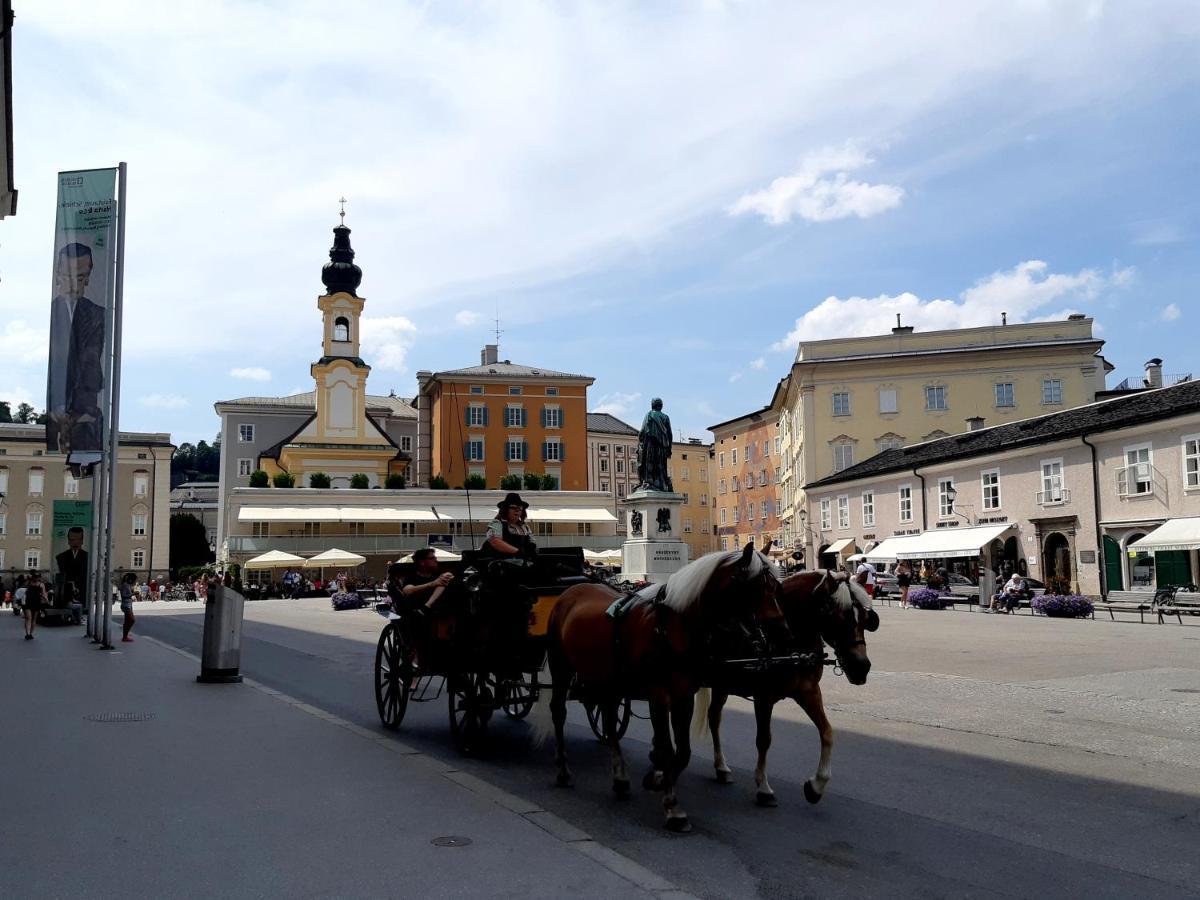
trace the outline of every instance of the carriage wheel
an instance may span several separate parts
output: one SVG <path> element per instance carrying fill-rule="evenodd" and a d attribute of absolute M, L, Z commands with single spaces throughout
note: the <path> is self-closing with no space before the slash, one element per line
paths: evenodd
<path fill-rule="evenodd" d="M 601 710 L 598 704 L 585 702 L 585 709 L 590 727 L 597 739 L 605 743 L 608 739 L 604 733 Z M 631 715 L 631 700 L 624 696 L 618 705 L 617 714 L 617 740 L 622 739 L 627 731 Z"/>
<path fill-rule="evenodd" d="M 447 679 L 450 729 L 453 742 L 460 753 L 467 756 L 476 755 L 481 752 L 486 741 L 487 724 L 492 711 L 491 707 L 486 705 L 487 675 L 467 673 L 454 675 Z"/>
<path fill-rule="evenodd" d="M 377 647 L 375 661 L 375 693 L 378 713 L 384 727 L 391 730 L 398 729 L 408 707 L 410 682 L 413 670 L 413 651 L 410 643 L 398 624 L 394 622 L 387 625 L 381 634 Z"/>
<path fill-rule="evenodd" d="M 538 697 L 538 689 L 536 683 L 536 673 L 521 673 L 505 683 L 503 709 L 508 717 L 517 720 L 524 719 L 531 711 Z"/>

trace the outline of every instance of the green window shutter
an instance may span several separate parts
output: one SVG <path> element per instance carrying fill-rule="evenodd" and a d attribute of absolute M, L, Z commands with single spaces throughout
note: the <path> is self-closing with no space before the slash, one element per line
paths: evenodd
<path fill-rule="evenodd" d="M 471 408 L 472 407 L 468 406 L 465 411 L 465 424 L 470 427 L 471 424 Z"/>
<path fill-rule="evenodd" d="M 527 410 L 523 407 L 519 410 L 520 418 L 520 427 L 527 427 Z"/>
<path fill-rule="evenodd" d="M 511 445 L 506 439 L 505 444 L 505 457 L 504 457 L 506 461 L 511 461 Z"/>
<path fill-rule="evenodd" d="M 522 441 L 522 452 L 521 461 L 528 461 L 528 441 Z"/>
<path fill-rule="evenodd" d="M 464 460 L 470 460 L 470 441 L 464 443 L 463 448 Z"/>
<path fill-rule="evenodd" d="M 558 420 L 559 418 L 558 427 L 564 429 L 565 429 L 565 407 L 560 406 L 558 410 Z"/>
<path fill-rule="evenodd" d="M 543 429 L 547 427 L 547 409 L 543 406 L 540 412 L 541 425 Z"/>
<path fill-rule="evenodd" d="M 560 462 L 565 460 L 565 444 L 560 440 L 559 447 L 559 458 Z"/>
<path fill-rule="evenodd" d="M 543 462 L 547 461 L 548 457 L 548 442 L 542 442 L 542 460 Z"/>
<path fill-rule="evenodd" d="M 486 405 L 483 409 L 483 425 L 486 427 L 489 423 L 489 411 Z"/>

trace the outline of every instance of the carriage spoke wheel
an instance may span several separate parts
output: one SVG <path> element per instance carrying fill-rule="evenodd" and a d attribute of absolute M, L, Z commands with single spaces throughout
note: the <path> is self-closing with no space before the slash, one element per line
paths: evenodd
<path fill-rule="evenodd" d="M 399 728 L 407 709 L 410 691 L 410 681 L 413 670 L 413 652 L 410 644 L 398 623 L 392 622 L 385 627 L 377 645 L 375 661 L 375 694 L 379 716 L 384 727 L 391 730 Z"/>
<path fill-rule="evenodd" d="M 509 718 L 520 720 L 525 718 L 531 711 L 537 699 L 536 673 L 522 673 L 505 682 L 503 710 Z"/>
<path fill-rule="evenodd" d="M 487 723 L 492 711 L 486 700 L 488 688 L 486 674 L 466 673 L 451 676 L 447 681 L 448 686 L 449 720 L 452 739 L 457 750 L 463 755 L 472 756 L 481 753 L 486 740 Z"/>
<path fill-rule="evenodd" d="M 591 702 L 585 702 L 585 709 L 592 732 L 599 741 L 607 742 L 608 738 L 604 732 L 602 712 L 599 705 Z M 631 700 L 625 696 L 619 703 L 617 709 L 617 740 L 622 739 L 627 731 L 631 715 Z"/>

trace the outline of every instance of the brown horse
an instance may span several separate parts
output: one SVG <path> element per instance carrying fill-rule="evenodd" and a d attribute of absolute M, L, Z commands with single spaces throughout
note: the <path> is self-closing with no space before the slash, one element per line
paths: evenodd
<path fill-rule="evenodd" d="M 696 692 L 711 658 L 727 653 L 742 654 L 764 625 L 784 626 L 776 596 L 781 583 L 771 562 L 750 544 L 742 551 L 710 553 L 672 574 L 657 598 L 652 587 L 640 595 L 616 620 L 607 613 L 619 594 L 603 584 L 577 584 L 564 591 L 548 621 L 548 656 L 553 692 L 542 690 L 534 720 L 536 742 L 549 736 L 551 719 L 556 743 L 557 784 L 566 787 L 572 782 L 563 740 L 567 698 L 574 683 L 580 696 L 598 705 L 612 756 L 613 790 L 619 798 L 629 796 L 630 785 L 616 725 L 617 705 L 625 696 L 648 701 L 653 732 L 651 768 L 642 784 L 646 789 L 662 790 L 667 829 L 680 832 L 691 830 L 687 815 L 678 802 L 675 783 L 691 758 L 689 731 Z"/>
<path fill-rule="evenodd" d="M 778 599 L 795 643 L 795 650 L 811 664 L 793 668 L 786 668 L 760 673 L 724 673 L 710 688 L 701 692 L 695 713 L 694 730 L 702 735 L 706 719 L 714 745 L 714 765 L 718 783 L 731 783 L 731 771 L 722 753 L 719 733 L 722 710 L 730 693 L 753 699 L 757 730 L 756 802 L 766 807 L 778 804 L 767 779 L 766 760 L 771 743 L 771 718 L 774 705 L 788 696 L 795 700 L 819 729 L 821 753 L 816 775 L 804 784 L 804 796 L 812 804 L 819 802 L 829 781 L 833 731 L 825 712 L 820 684 L 823 671 L 824 644 L 832 647 L 838 665 L 852 684 L 864 685 L 871 666 L 866 650 L 865 633 L 879 628 L 879 616 L 872 608 L 871 597 L 863 587 L 843 573 L 816 570 L 784 578 Z"/>

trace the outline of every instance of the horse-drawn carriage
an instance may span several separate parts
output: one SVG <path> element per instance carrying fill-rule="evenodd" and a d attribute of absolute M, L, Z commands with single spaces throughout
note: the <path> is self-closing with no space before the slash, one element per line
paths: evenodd
<path fill-rule="evenodd" d="M 381 604 L 376 609 L 389 620 L 378 640 L 375 663 L 375 697 L 383 727 L 399 729 L 410 702 L 432 702 L 447 694 L 450 730 L 456 748 L 466 756 L 480 752 L 486 742 L 488 723 L 498 711 L 515 720 L 528 716 L 544 686 L 537 680 L 546 662 L 548 622 L 561 594 L 570 586 L 592 580 L 584 571 L 582 548 L 544 549 L 535 559 L 497 559 L 479 551 L 466 551 L 456 579 L 433 613 L 421 619 Z M 596 737 L 605 737 L 596 705 L 582 696 Z M 618 726 L 622 735 L 629 722 L 629 701 L 624 702 Z"/>

